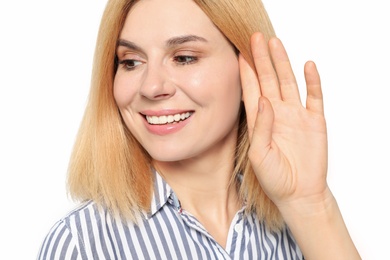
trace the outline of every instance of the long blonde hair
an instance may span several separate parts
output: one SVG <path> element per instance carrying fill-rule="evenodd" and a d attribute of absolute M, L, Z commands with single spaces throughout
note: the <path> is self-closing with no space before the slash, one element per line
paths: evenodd
<path fill-rule="evenodd" d="M 93 200 L 125 218 L 135 220 L 141 210 L 149 211 L 153 190 L 150 157 L 129 131 L 123 121 L 116 105 L 113 93 L 113 83 L 116 70 L 116 48 L 118 39 L 128 12 L 138 0 L 109 0 L 102 18 L 97 40 L 89 99 L 74 147 L 69 166 L 68 175 L 68 189 L 71 196 L 77 200 Z M 250 36 L 257 31 L 261 31 L 267 39 L 275 34 L 265 9 L 260 0 L 193 0 L 206 14 L 225 36 L 254 68 L 250 47 Z M 254 211 L 260 219 L 264 220 L 271 229 L 282 228 L 283 222 L 276 207 L 263 192 L 256 178 L 247 156 L 249 143 L 244 109 L 241 114 L 234 176 L 241 173 L 243 178 L 240 188 L 240 194 L 247 204 L 248 211 Z"/>

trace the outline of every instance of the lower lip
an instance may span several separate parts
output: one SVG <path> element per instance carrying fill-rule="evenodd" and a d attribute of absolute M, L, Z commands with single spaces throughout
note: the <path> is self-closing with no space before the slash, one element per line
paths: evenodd
<path fill-rule="evenodd" d="M 150 124 L 146 121 L 146 118 L 144 121 L 146 127 L 149 132 L 153 134 L 163 136 L 163 135 L 167 135 L 175 133 L 179 131 L 183 128 L 188 124 L 192 117 L 192 114 L 190 117 L 183 121 L 180 121 L 175 123 L 159 125 L 159 124 L 154 125 Z"/>

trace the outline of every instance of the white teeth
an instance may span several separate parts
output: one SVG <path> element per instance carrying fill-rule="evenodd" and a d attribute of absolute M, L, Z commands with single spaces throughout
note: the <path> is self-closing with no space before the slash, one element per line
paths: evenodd
<path fill-rule="evenodd" d="M 151 124 L 164 124 L 178 122 L 182 120 L 184 120 L 191 116 L 192 113 L 191 112 L 187 112 L 185 113 L 172 115 L 164 116 L 146 116 L 147 122 Z"/>

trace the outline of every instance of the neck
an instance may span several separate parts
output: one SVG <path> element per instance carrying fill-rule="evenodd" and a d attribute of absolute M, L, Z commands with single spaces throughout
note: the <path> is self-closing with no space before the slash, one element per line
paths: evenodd
<path fill-rule="evenodd" d="M 235 159 L 234 149 L 220 149 L 218 152 L 212 151 L 211 155 L 203 154 L 195 158 L 172 162 L 168 162 L 154 161 L 153 163 L 157 170 L 172 188 L 178 197 L 183 208 L 187 210 L 192 209 L 196 211 L 200 211 L 208 205 L 213 206 L 214 209 L 220 208 L 225 210 L 231 204 L 231 200 L 237 201 L 237 193 L 236 182 L 232 180 L 232 176 L 234 169 L 234 157 Z"/>
<path fill-rule="evenodd" d="M 173 190 L 180 201 L 181 206 L 184 211 L 188 212 L 197 218 L 211 235 L 223 246 L 225 245 L 230 225 L 233 218 L 242 205 L 238 195 L 238 190 L 233 176 L 236 146 L 237 142 L 237 129 L 235 129 L 224 138 L 208 149 L 191 158 L 174 161 L 165 162 L 153 160 L 153 165 Z"/>
<path fill-rule="evenodd" d="M 237 211 L 241 208 L 242 204 L 239 198 L 236 181 L 232 179 L 234 168 L 234 152 L 226 153 L 221 152 L 218 156 L 212 156 L 210 160 L 190 159 L 178 162 L 153 162 L 156 169 L 170 186 L 174 191 L 180 201 L 182 209 L 196 217 L 221 246 L 225 246 L 227 235 L 231 222 Z"/>

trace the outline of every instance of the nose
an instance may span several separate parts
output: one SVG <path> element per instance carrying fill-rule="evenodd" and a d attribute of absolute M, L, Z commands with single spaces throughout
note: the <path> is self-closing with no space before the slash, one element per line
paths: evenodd
<path fill-rule="evenodd" d="M 149 63 L 147 66 L 140 89 L 140 95 L 145 97 L 151 100 L 156 100 L 165 99 L 170 97 L 174 95 L 176 90 L 175 86 L 173 83 L 169 74 L 163 67 L 163 65 Z"/>

